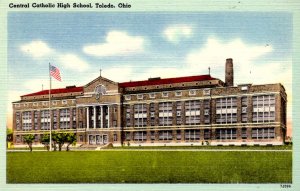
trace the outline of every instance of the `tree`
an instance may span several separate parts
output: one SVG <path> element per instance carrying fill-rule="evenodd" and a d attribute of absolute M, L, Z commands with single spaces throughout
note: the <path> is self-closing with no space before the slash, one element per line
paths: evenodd
<path fill-rule="evenodd" d="M 24 142 L 28 144 L 29 147 L 31 152 L 32 152 L 32 144 L 34 140 L 34 135 L 30 134 L 26 134 L 28 135 L 24 135 L 23 138 Z"/>
<path fill-rule="evenodd" d="M 65 143 L 67 139 L 67 133 L 63 132 L 59 132 L 61 133 L 55 133 L 55 135 L 51 138 L 55 141 L 54 142 L 58 144 L 59 151 L 61 151 L 62 147 Z"/>
<path fill-rule="evenodd" d="M 49 152 L 49 148 L 50 138 L 49 134 L 43 134 L 42 139 L 41 137 L 41 142 L 47 149 Z"/>
<path fill-rule="evenodd" d="M 55 152 L 57 149 L 57 145 L 56 147 L 57 141 L 57 133 L 56 132 L 52 132 L 52 145 Z"/>
<path fill-rule="evenodd" d="M 69 146 L 72 145 L 76 145 L 76 135 L 73 133 L 68 133 L 66 136 L 66 142 L 68 143 L 67 147 L 67 151 L 69 151 Z"/>

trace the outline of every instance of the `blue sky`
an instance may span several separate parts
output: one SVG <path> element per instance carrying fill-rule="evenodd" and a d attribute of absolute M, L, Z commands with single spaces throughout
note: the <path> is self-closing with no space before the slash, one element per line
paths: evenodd
<path fill-rule="evenodd" d="M 226 58 L 234 58 L 235 84 L 246 83 L 260 84 L 265 83 L 284 83 L 289 96 L 289 103 L 291 103 L 292 61 L 292 15 L 285 12 L 186 12 L 113 13 L 83 12 L 66 13 L 10 12 L 8 16 L 8 68 L 10 101 L 17 101 L 20 95 L 40 90 L 49 88 L 48 75 L 48 62 L 52 63 L 60 69 L 63 82 L 53 81 L 54 89 L 68 85 L 84 85 L 98 76 L 101 67 L 103 76 L 118 82 L 147 79 L 149 77 L 172 77 L 207 74 L 210 66 L 212 76 L 224 80 L 224 67 Z"/>

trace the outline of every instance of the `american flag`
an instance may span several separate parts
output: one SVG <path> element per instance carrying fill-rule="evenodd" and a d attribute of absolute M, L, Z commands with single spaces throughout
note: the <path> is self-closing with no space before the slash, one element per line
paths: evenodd
<path fill-rule="evenodd" d="M 59 81 L 61 81 L 61 78 L 59 69 L 54 66 L 50 65 L 50 75 L 52 76 Z"/>

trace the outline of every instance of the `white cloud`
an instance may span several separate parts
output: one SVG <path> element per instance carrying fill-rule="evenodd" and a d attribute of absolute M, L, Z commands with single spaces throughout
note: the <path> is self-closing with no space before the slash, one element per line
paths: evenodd
<path fill-rule="evenodd" d="M 88 45 L 83 47 L 83 51 L 87 54 L 95 56 L 101 56 L 99 57 L 110 56 L 115 56 L 131 54 L 142 52 L 144 48 L 144 38 L 140 36 L 131 36 L 126 33 L 127 32 L 116 31 L 112 31 L 107 34 L 106 38 L 106 42 L 99 44 Z"/>
<path fill-rule="evenodd" d="M 84 71 L 88 69 L 89 68 L 89 64 L 85 61 L 81 59 L 81 58 L 74 54 L 63 54 L 65 55 L 60 55 L 59 59 L 63 66 L 68 69 L 78 71 Z"/>
<path fill-rule="evenodd" d="M 182 24 L 180 25 L 174 25 L 170 26 L 163 31 L 163 34 L 165 38 L 169 41 L 173 43 L 177 43 L 182 40 L 185 39 L 190 38 L 192 36 L 193 32 L 193 28 L 191 26 Z"/>
<path fill-rule="evenodd" d="M 52 53 L 53 53 L 53 50 L 44 42 L 40 40 L 37 40 L 23 45 L 22 44 L 20 48 L 23 53 L 28 54 L 35 58 L 40 58 L 46 56 L 47 56 Z"/>
<path fill-rule="evenodd" d="M 239 71 L 239 72 L 235 74 L 245 73 L 246 71 L 247 75 L 250 72 L 251 68 L 256 68 L 252 65 L 255 63 L 254 60 L 265 54 L 269 53 L 273 50 L 271 46 L 261 45 L 253 45 L 244 43 L 241 39 L 237 39 L 227 42 L 222 42 L 215 38 L 209 38 L 206 44 L 202 47 L 197 50 L 192 51 L 191 53 L 187 55 L 186 62 L 190 68 L 196 69 L 201 72 L 207 71 L 210 66 L 213 74 L 215 72 L 220 73 L 222 70 L 222 80 L 224 77 L 224 72 L 225 62 L 226 58 L 233 58 L 235 69 Z"/>
<path fill-rule="evenodd" d="M 51 60 L 52 63 L 59 63 L 67 69 L 82 72 L 80 71 L 85 71 L 90 68 L 90 65 L 85 61 L 81 58 L 75 54 L 71 53 L 66 53 L 68 54 L 58 52 L 54 49 L 51 49 L 45 42 L 38 40 L 40 41 L 33 41 L 29 43 L 21 45 L 20 50 L 21 48 L 21 51 L 27 54 L 28 54 L 34 58 L 38 58 L 40 59 L 44 57 L 46 57 L 47 60 Z M 61 68 L 60 67 L 59 64 L 57 67 Z M 48 57 L 51 55 L 51 58 Z"/>

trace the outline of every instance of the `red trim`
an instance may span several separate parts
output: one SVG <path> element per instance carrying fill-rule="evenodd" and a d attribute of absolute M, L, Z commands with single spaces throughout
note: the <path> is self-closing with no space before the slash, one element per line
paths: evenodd
<path fill-rule="evenodd" d="M 69 88 L 65 88 L 55 89 L 51 89 L 51 94 L 57 94 L 68 93 L 79 92 L 83 92 L 83 87 L 73 87 Z M 43 90 L 41 91 L 29 94 L 23 95 L 20 97 L 28 96 L 32 96 L 47 95 L 49 94 L 49 90 Z"/>
<path fill-rule="evenodd" d="M 212 80 L 216 79 L 214 78 L 209 75 L 201 75 L 199 76 L 193 76 L 183 77 L 171 78 L 159 79 L 140 81 L 136 81 L 119 83 L 120 87 L 126 88 L 127 87 L 145 86 L 154 85 L 169 84 L 180 83 L 198 81 L 203 81 Z"/>

